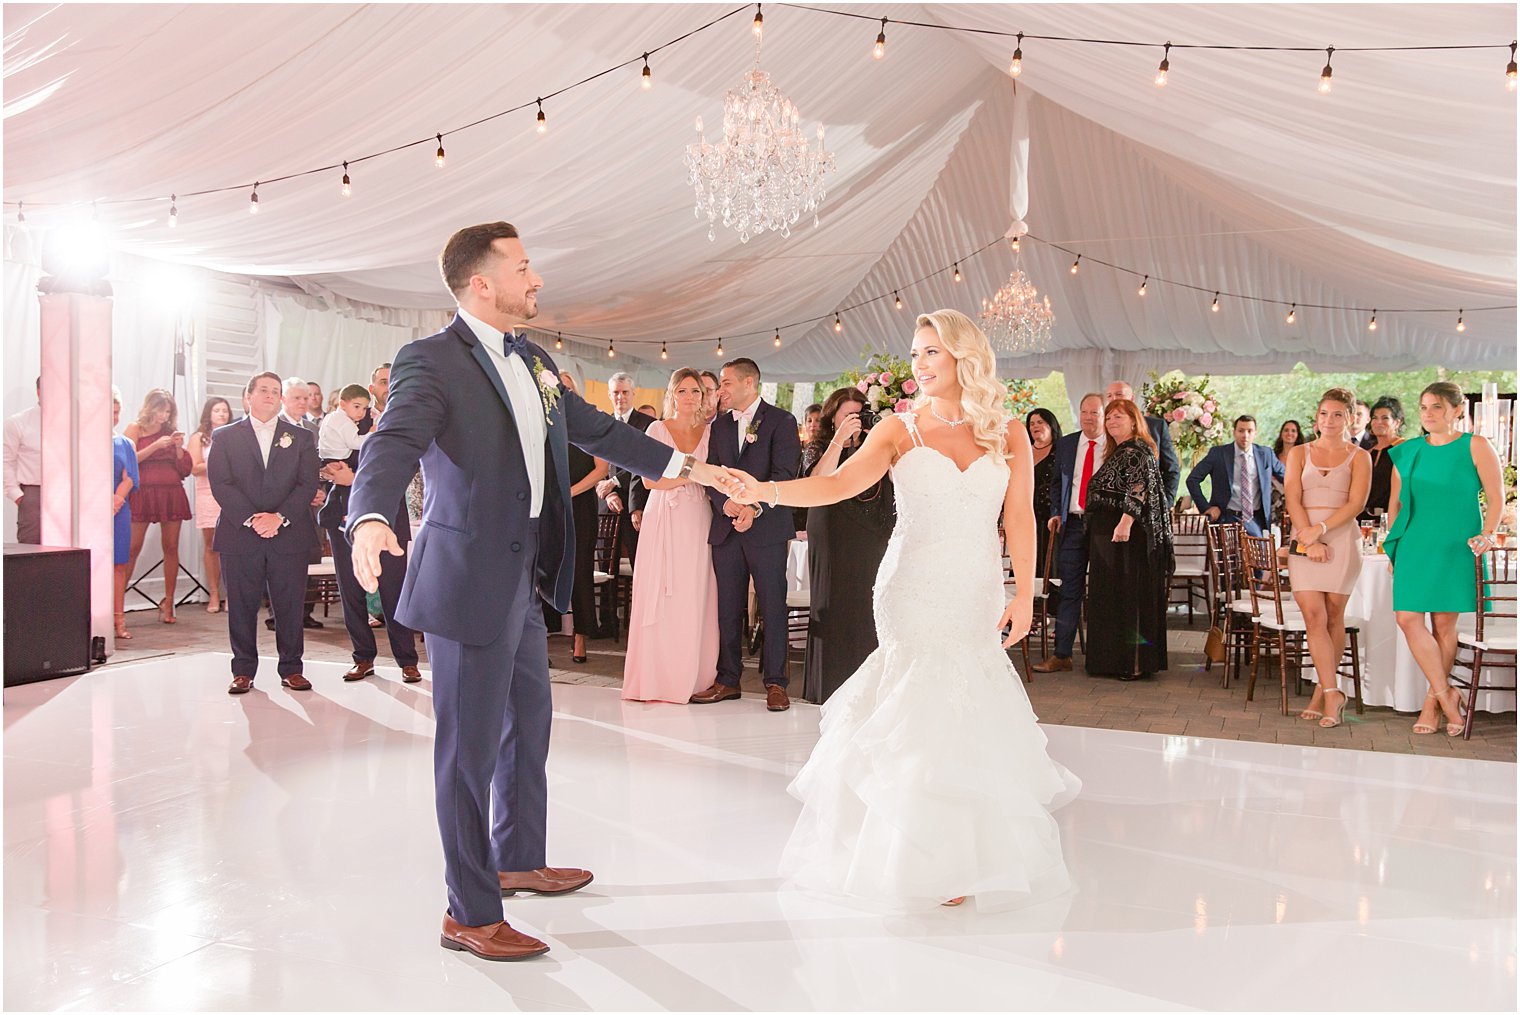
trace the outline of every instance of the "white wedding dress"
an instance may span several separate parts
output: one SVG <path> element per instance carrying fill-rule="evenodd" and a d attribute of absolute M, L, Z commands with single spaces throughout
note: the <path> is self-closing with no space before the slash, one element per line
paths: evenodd
<path fill-rule="evenodd" d="M 961 895 L 972 896 L 979 909 L 999 908 L 1061 893 L 1070 886 L 1056 823 L 1049 811 L 1076 796 L 1081 782 L 1046 754 L 1046 742 L 1020 680 L 1002 646 L 998 625 L 1005 603 L 997 519 L 1002 509 L 1009 475 L 1007 463 L 989 454 L 961 472 L 952 459 L 922 444 L 910 413 L 901 416 L 915 445 L 893 467 L 898 517 L 875 583 L 874 615 L 880 645 L 822 708 L 820 740 L 789 788 L 804 807 L 782 857 L 781 874 L 798 887 L 909 910 L 929 908 Z"/>

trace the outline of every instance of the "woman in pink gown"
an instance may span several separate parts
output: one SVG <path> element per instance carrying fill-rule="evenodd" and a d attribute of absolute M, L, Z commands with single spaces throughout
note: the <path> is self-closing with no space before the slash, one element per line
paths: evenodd
<path fill-rule="evenodd" d="M 716 585 L 708 539 L 712 516 L 711 502 L 702 487 L 687 480 L 643 480 L 651 491 L 639 523 L 639 553 L 633 581 L 628 640 L 622 698 L 627 700 L 684 703 L 715 679 L 718 648 Z M 665 398 L 665 419 L 649 425 L 647 435 L 705 461 L 708 447 L 707 409 L 701 375 L 692 368 L 681 368 L 672 375 Z"/>

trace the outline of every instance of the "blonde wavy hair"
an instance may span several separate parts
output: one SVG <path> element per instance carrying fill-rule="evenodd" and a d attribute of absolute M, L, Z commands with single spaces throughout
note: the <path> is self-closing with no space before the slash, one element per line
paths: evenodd
<path fill-rule="evenodd" d="M 667 420 L 673 420 L 676 414 L 675 399 L 676 389 L 682 380 L 690 379 L 695 381 L 702 393 L 699 411 L 704 419 L 707 408 L 707 394 L 700 372 L 694 367 L 680 367 L 673 372 L 668 383 L 663 402 L 663 418 Z"/>
<path fill-rule="evenodd" d="M 969 421 L 974 442 L 988 453 L 1007 458 L 1006 433 L 1009 417 L 1003 407 L 1006 391 L 996 375 L 996 361 L 990 342 L 980 328 L 967 315 L 952 309 L 943 309 L 917 316 L 916 327 L 933 329 L 946 351 L 956 360 L 956 375 L 962 390 L 962 415 Z M 915 401 L 915 406 L 929 405 L 929 397 L 921 392 Z"/>

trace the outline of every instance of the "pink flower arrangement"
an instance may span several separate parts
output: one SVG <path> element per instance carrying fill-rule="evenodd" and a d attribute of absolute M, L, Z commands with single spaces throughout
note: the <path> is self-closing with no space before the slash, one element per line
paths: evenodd
<path fill-rule="evenodd" d="M 910 412 L 914 406 L 911 400 L 904 398 L 897 401 L 894 406 L 894 413 L 901 413 Z"/>
<path fill-rule="evenodd" d="M 857 383 L 856 388 L 860 393 L 864 394 L 868 391 L 871 384 L 870 379 L 862 379 Z"/>
<path fill-rule="evenodd" d="M 878 379 L 879 383 L 885 386 L 890 386 L 894 380 L 893 375 L 889 372 L 882 372 Z"/>
<path fill-rule="evenodd" d="M 1211 446 L 1227 439 L 1226 424 L 1218 398 L 1211 388 L 1209 377 L 1191 378 L 1172 372 L 1162 378 L 1153 373 L 1142 394 L 1142 404 L 1149 413 L 1160 417 L 1168 423 L 1171 436 L 1179 452 L 1196 456 Z"/>
<path fill-rule="evenodd" d="M 1205 411 L 1199 416 L 1198 423 L 1205 428 L 1212 426 L 1213 422 L 1213 415 L 1209 412 Z"/>
<path fill-rule="evenodd" d="M 1202 408 L 1205 413 L 1213 413 L 1217 408 L 1216 402 L 1212 399 L 1208 399 L 1203 402 Z M 1206 427 L 1209 424 L 1205 423 Z"/>
<path fill-rule="evenodd" d="M 910 396 L 915 394 L 918 390 L 918 385 L 914 379 L 910 378 L 904 380 L 902 386 L 903 393 Z"/>
<path fill-rule="evenodd" d="M 1178 422 L 1182 422 L 1186 417 L 1185 409 L 1178 407 L 1180 408 L 1175 409 L 1171 415 L 1172 420 Z"/>

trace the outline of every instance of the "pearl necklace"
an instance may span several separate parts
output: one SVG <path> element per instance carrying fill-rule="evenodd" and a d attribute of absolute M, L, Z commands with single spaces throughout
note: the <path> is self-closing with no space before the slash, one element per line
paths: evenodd
<path fill-rule="evenodd" d="M 940 414 L 936 411 L 931 402 L 930 407 L 930 412 L 935 418 L 953 429 L 965 424 L 970 421 L 965 418 L 957 420 L 950 420 Z"/>

